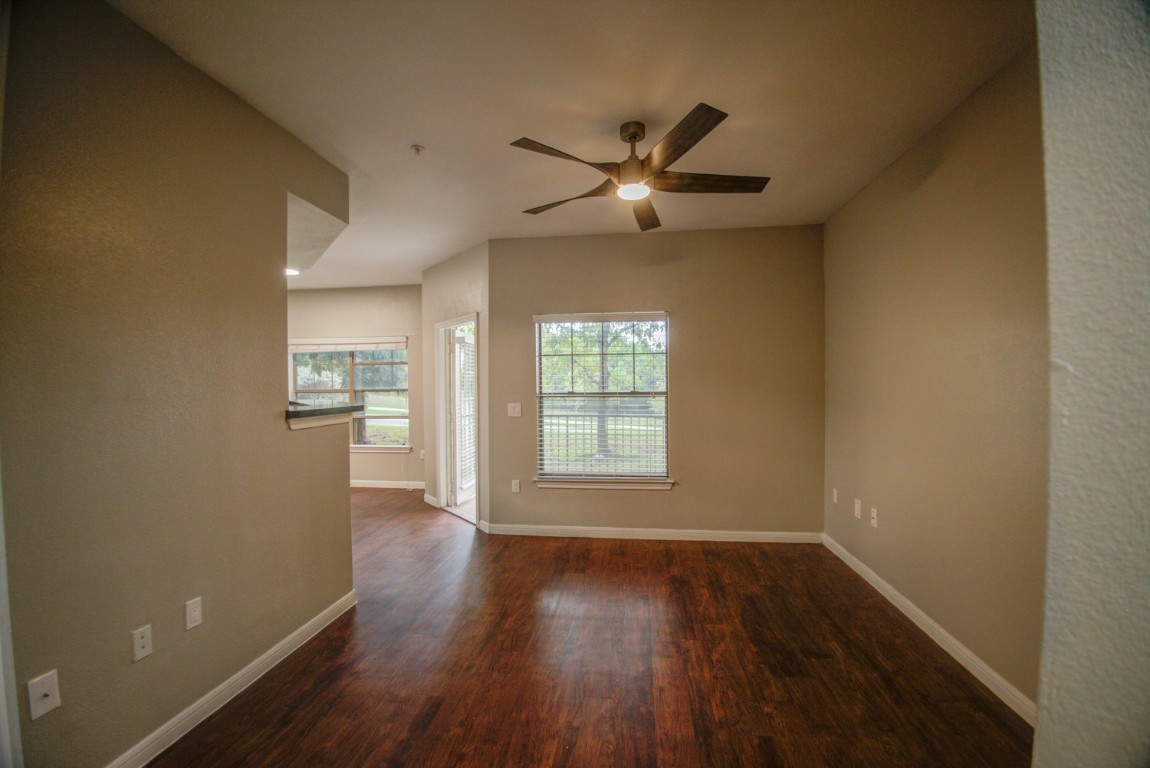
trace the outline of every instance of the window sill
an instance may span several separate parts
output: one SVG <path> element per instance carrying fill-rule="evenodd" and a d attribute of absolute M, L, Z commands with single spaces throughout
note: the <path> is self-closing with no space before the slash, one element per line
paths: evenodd
<path fill-rule="evenodd" d="M 412 453 L 412 446 L 380 446 L 358 445 L 349 445 L 350 453 Z"/>
<path fill-rule="evenodd" d="M 656 478 L 652 479 L 636 478 L 584 478 L 536 477 L 533 483 L 540 488 L 577 489 L 642 490 L 670 490 L 675 483 L 671 478 Z"/>

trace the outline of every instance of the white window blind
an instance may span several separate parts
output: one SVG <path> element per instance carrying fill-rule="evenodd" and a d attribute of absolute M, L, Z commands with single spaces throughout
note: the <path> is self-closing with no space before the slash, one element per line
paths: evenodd
<path fill-rule="evenodd" d="M 288 347 L 290 353 L 304 352 L 339 351 L 366 351 L 407 349 L 407 337 L 370 337 L 368 338 L 331 339 L 297 339 L 289 340 Z"/>
<path fill-rule="evenodd" d="M 667 314 L 662 312 L 549 315 L 535 316 L 536 336 L 538 423 L 538 472 L 540 478 L 633 479 L 664 478 L 668 477 L 667 444 Z"/>

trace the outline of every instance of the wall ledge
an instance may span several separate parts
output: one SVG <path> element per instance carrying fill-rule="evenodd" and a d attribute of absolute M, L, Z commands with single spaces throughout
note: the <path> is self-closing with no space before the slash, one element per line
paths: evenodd
<path fill-rule="evenodd" d="M 352 590 L 245 667 L 163 725 L 107 766 L 107 768 L 141 768 L 185 735 L 313 637 L 329 624 L 356 604 L 356 592 Z"/>
<path fill-rule="evenodd" d="M 1037 707 L 1035 702 L 1027 697 L 914 604 L 828 535 L 823 533 L 821 542 L 927 634 L 941 647 L 1030 725 L 1035 726 Z"/>

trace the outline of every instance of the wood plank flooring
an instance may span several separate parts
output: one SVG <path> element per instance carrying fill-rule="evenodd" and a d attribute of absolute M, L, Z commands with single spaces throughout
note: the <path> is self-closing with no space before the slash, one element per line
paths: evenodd
<path fill-rule="evenodd" d="M 157 768 L 200 766 L 556 767 L 713 768 L 724 766 L 1003 768 L 1029 766 L 1032 730 L 828 550 L 817 545 L 623 541 L 491 536 L 423 503 L 420 492 L 356 488 L 352 495 L 355 573 L 359 604 L 152 763 Z"/>

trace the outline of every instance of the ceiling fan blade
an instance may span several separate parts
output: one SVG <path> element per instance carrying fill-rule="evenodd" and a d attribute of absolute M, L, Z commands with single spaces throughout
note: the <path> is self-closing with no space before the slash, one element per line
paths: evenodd
<path fill-rule="evenodd" d="M 675 126 L 648 154 L 642 161 L 644 178 L 650 178 L 661 172 L 677 160 L 729 115 L 704 103 L 700 103 Z"/>
<path fill-rule="evenodd" d="M 528 138 L 524 137 L 511 143 L 512 146 L 536 152 L 558 158 L 565 159 L 587 165 L 597 169 L 606 175 L 617 184 L 619 177 L 619 163 L 615 162 L 603 163 L 597 163 L 586 161 Z"/>
<path fill-rule="evenodd" d="M 633 206 L 633 210 L 641 231 L 647 231 L 651 229 L 658 228 L 661 224 L 656 213 L 650 197 L 636 201 Z"/>
<path fill-rule="evenodd" d="M 523 211 L 529 214 L 538 214 L 547 211 L 564 203 L 579 199 L 592 197 L 611 196 L 615 195 L 617 188 L 616 183 L 610 179 L 606 179 L 603 183 L 591 190 L 583 194 L 570 198 L 554 202 Z"/>
<path fill-rule="evenodd" d="M 727 175 L 717 174 L 685 173 L 670 171 L 662 171 L 653 178 L 652 185 L 654 190 L 666 192 L 695 193 L 760 193 L 769 181 L 769 177 Z"/>

